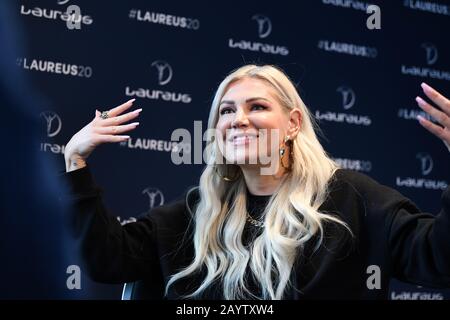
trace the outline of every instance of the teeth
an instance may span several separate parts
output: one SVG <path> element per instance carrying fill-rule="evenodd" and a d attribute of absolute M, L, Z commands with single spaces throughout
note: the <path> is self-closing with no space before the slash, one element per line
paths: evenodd
<path fill-rule="evenodd" d="M 235 136 L 227 141 L 234 143 L 240 143 L 245 142 L 246 138 L 248 140 L 253 140 L 259 138 L 259 134 L 249 134 L 245 135 L 241 135 Z"/>
<path fill-rule="evenodd" d="M 257 136 L 237 136 L 239 137 L 234 137 L 233 142 L 233 144 L 237 145 L 246 143 L 248 141 L 254 140 L 259 137 Z"/>
<path fill-rule="evenodd" d="M 254 136 L 240 136 L 238 137 L 233 138 L 236 140 L 242 140 L 246 139 L 257 138 Z"/>
<path fill-rule="evenodd" d="M 258 137 L 258 135 L 254 136 L 256 135 L 247 135 L 243 136 L 238 136 L 234 137 L 234 139 L 245 138 L 253 138 Z"/>

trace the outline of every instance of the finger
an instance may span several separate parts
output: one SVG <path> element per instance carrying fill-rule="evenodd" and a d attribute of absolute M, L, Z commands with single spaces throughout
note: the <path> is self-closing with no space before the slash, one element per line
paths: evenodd
<path fill-rule="evenodd" d="M 450 143 L 450 136 L 449 131 L 445 131 L 445 129 L 435 124 L 419 115 L 417 118 L 422 126 L 430 132 L 435 135 L 439 138 L 443 140 L 445 142 Z"/>
<path fill-rule="evenodd" d="M 99 112 L 101 111 L 95 110 L 95 118 L 96 118 L 100 117 L 101 113 Z"/>
<path fill-rule="evenodd" d="M 95 144 L 109 143 L 113 143 L 127 141 L 131 137 L 127 135 L 98 135 L 93 139 Z"/>
<path fill-rule="evenodd" d="M 135 129 L 139 124 L 139 122 L 135 122 L 129 124 L 117 126 L 99 127 L 95 129 L 97 133 L 105 135 L 114 135 L 119 134 Z"/>
<path fill-rule="evenodd" d="M 135 99 L 132 99 L 116 107 L 109 110 L 108 113 L 109 117 L 114 117 L 119 115 L 132 106 Z"/>
<path fill-rule="evenodd" d="M 439 123 L 443 126 L 449 128 L 450 128 L 450 118 L 443 112 L 435 108 L 420 97 L 416 97 L 416 101 L 421 109 L 422 109 L 429 114 Z"/>
<path fill-rule="evenodd" d="M 142 108 L 135 110 L 122 115 L 110 118 L 108 118 L 98 123 L 102 126 L 106 126 L 119 125 L 127 121 L 129 121 L 135 118 L 139 115 L 142 110 Z"/>
<path fill-rule="evenodd" d="M 430 86 L 425 83 L 422 83 L 421 86 L 424 92 L 427 96 L 429 98 L 435 103 L 449 116 L 450 116 L 450 101 L 436 90 Z"/>

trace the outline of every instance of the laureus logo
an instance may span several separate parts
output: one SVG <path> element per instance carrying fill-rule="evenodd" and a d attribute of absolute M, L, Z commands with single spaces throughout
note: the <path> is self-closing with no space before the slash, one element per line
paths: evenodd
<path fill-rule="evenodd" d="M 159 85 L 164 85 L 170 82 L 172 78 L 173 72 L 172 67 L 166 62 L 162 60 L 159 60 L 152 62 L 151 66 L 156 68 L 158 76 L 158 81 Z"/>
<path fill-rule="evenodd" d="M 433 167 L 433 161 L 431 157 L 428 153 L 424 153 L 422 152 L 417 154 L 416 153 L 416 157 L 420 162 L 420 166 L 422 175 L 427 175 L 432 171 Z"/>
<path fill-rule="evenodd" d="M 438 57 L 438 51 L 435 45 L 431 43 L 423 43 L 422 42 L 421 47 L 424 48 L 426 55 L 426 62 L 428 65 L 432 65 L 437 61 Z"/>
<path fill-rule="evenodd" d="M 345 110 L 352 108 L 355 103 L 356 97 L 354 92 L 352 88 L 345 86 L 341 86 L 336 89 L 337 92 L 341 93 L 342 97 L 342 105 Z"/>
<path fill-rule="evenodd" d="M 164 90 L 161 88 L 156 89 L 150 88 L 142 88 L 144 87 L 133 88 L 130 86 L 125 86 L 125 92 L 126 96 L 131 97 L 145 98 L 155 100 L 161 100 L 171 102 L 191 103 L 192 99 L 190 94 L 188 93 L 175 92 Z M 153 72 L 153 67 L 156 71 L 157 79 L 159 85 L 163 86 L 167 84 L 171 81 L 173 74 L 173 70 L 169 63 L 163 60 L 156 60 L 151 63 L 152 74 Z"/>
<path fill-rule="evenodd" d="M 44 111 L 39 114 L 45 120 L 46 136 L 50 138 L 54 137 L 60 133 L 62 127 L 62 123 L 61 119 L 58 114 L 52 111 Z M 41 141 L 40 146 L 40 150 L 44 152 L 50 152 L 56 154 L 63 154 L 65 149 L 65 145 L 61 145 L 57 143 L 46 141 Z"/>
<path fill-rule="evenodd" d="M 444 180 L 438 180 L 430 178 L 420 177 L 400 177 L 396 176 L 396 185 L 400 187 L 416 188 L 420 189 L 441 190 L 445 190 L 448 186 L 448 182 Z M 433 159 L 428 153 L 424 152 L 420 152 L 416 154 L 416 159 L 418 159 L 420 164 L 420 168 L 422 176 L 426 176 L 430 174 L 433 169 Z"/>
<path fill-rule="evenodd" d="M 426 66 L 410 65 L 410 66 L 402 64 L 401 67 L 401 73 L 404 75 L 408 75 L 420 77 L 437 79 L 450 81 L 450 71 L 446 70 L 441 70 L 437 69 L 433 66 L 437 61 L 439 56 L 437 47 L 433 44 L 428 42 L 424 42 L 419 46 L 424 50 Z"/>
<path fill-rule="evenodd" d="M 326 111 L 316 110 L 315 115 L 316 119 L 328 121 L 332 122 L 343 123 L 351 125 L 357 125 L 370 126 L 372 122 L 371 117 L 364 115 L 347 113 L 347 112 Z M 340 93 L 341 97 L 341 105 L 344 110 L 349 110 L 355 105 L 356 101 L 356 94 L 352 88 L 344 85 L 337 87 L 336 92 Z M 337 107 L 333 107 L 333 109 L 337 109 Z"/>
<path fill-rule="evenodd" d="M 91 25 L 93 22 L 93 18 L 88 15 L 82 15 L 80 6 L 76 5 L 68 5 L 68 7 L 64 9 L 60 10 L 51 9 L 42 7 L 27 7 L 27 4 L 22 4 L 20 7 L 20 14 L 28 16 L 53 20 L 61 20 L 65 22 L 66 26 L 69 30 L 80 30 L 82 25 Z M 70 2 L 70 0 L 55 0 L 56 4 L 60 6 L 64 6 Z"/>
<path fill-rule="evenodd" d="M 57 135 L 60 131 L 62 127 L 62 123 L 61 119 L 55 112 L 51 111 L 45 111 L 39 114 L 45 120 L 47 137 L 53 137 Z"/>
<path fill-rule="evenodd" d="M 282 46 L 273 44 L 256 41 L 248 40 L 235 40 L 232 38 L 228 38 L 228 48 L 235 48 L 243 50 L 248 50 L 256 52 L 266 53 L 273 54 L 279 54 L 285 56 L 289 55 L 289 50 L 286 46 Z M 267 17 L 261 14 L 255 14 L 250 18 L 256 21 L 258 30 L 258 37 L 261 39 L 267 38 L 270 34 L 272 30 L 272 25 L 271 20 Z"/>
<path fill-rule="evenodd" d="M 164 204 L 164 198 L 163 194 L 159 189 L 150 187 L 146 187 L 142 192 L 142 194 L 144 194 L 148 196 L 149 202 L 149 209 L 151 209 L 155 207 L 160 206 Z"/>
<path fill-rule="evenodd" d="M 271 21 L 268 17 L 260 14 L 256 14 L 252 16 L 252 20 L 256 20 L 258 27 L 258 34 L 259 38 L 265 38 L 269 36 L 272 30 L 272 26 Z"/>

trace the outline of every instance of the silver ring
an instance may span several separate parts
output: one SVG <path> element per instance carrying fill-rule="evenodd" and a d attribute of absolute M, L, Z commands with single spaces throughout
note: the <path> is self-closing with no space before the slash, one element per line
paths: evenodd
<path fill-rule="evenodd" d="M 106 119 L 109 118 L 108 111 L 103 111 L 100 116 L 102 119 Z"/>

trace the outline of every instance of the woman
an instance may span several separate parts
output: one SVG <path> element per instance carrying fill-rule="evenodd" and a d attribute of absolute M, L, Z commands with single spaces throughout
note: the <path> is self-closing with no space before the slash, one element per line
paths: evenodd
<path fill-rule="evenodd" d="M 121 134 L 135 128 L 139 123 L 122 124 L 137 117 L 141 109 L 122 114 L 132 106 L 133 100 L 103 113 L 97 111 L 94 120 L 73 136 L 66 148 L 66 175 L 71 186 L 77 213 L 77 233 L 83 240 L 83 251 L 92 279 L 103 282 L 120 283 L 144 279 L 150 284 L 154 298 L 169 298 L 220 299 L 387 298 L 390 277 L 427 286 L 450 287 L 450 188 L 443 193 L 443 211 L 436 217 L 423 213 L 409 200 L 396 191 L 377 183 L 363 174 L 342 169 L 325 153 L 314 132 L 313 119 L 288 77 L 276 67 L 248 65 L 236 70 L 226 77 L 220 85 L 213 100 L 208 127 L 216 130 L 218 138 L 210 142 L 207 163 L 198 187 L 187 193 L 183 200 L 153 209 L 151 213 L 135 222 L 123 226 L 107 212 L 85 161 L 98 144 L 124 141 L 130 137 Z M 420 117 L 420 123 L 446 143 L 450 143 L 450 109 L 448 100 L 430 87 L 423 84 L 424 93 L 442 109 L 436 109 L 418 97 L 418 105 L 439 121 L 443 128 Z M 274 163 L 278 164 L 269 174 L 262 172 Z M 263 162 L 264 149 L 272 163 Z"/>

